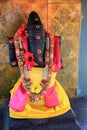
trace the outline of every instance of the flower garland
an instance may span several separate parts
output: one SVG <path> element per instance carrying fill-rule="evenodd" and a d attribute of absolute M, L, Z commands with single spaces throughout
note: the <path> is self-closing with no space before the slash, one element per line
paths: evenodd
<path fill-rule="evenodd" d="M 32 53 L 28 52 L 27 51 L 24 55 L 24 50 L 22 45 L 22 41 L 21 37 L 17 36 L 14 38 L 14 42 L 16 51 L 17 58 L 18 60 L 18 64 L 20 69 L 23 85 L 29 95 L 31 101 L 34 102 L 38 102 L 41 98 L 42 94 L 48 89 L 50 82 L 52 74 L 53 68 L 53 59 L 54 47 L 54 43 L 53 36 L 47 35 L 46 38 L 46 44 L 45 59 L 45 67 L 44 67 L 42 79 L 40 84 L 39 85 L 35 83 L 32 83 L 32 82 L 28 74 L 28 67 L 26 66 L 29 66 L 29 71 L 31 68 L 31 67 L 36 65 L 34 61 L 34 57 Z"/>

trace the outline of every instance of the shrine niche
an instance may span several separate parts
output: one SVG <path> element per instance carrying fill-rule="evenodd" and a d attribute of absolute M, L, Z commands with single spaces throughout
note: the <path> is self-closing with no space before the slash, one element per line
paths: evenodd
<path fill-rule="evenodd" d="M 81 1 L 79 0 L 70 1 L 66 0 L 56 0 L 48 0 L 43 1 L 39 0 L 6 0 L 2 1 L 2 0 L 0 2 L 0 91 L 1 99 L 6 99 L 8 96 L 9 90 L 11 89 L 18 78 L 20 74 L 19 73 L 18 68 L 12 68 L 9 66 L 8 49 L 8 39 L 9 37 L 13 37 L 18 27 L 20 27 L 22 23 L 26 23 L 30 12 L 34 9 L 40 16 L 44 25 L 45 30 L 55 35 L 61 36 L 61 51 L 64 67 L 64 69 L 60 70 L 57 75 L 57 77 L 56 77 L 65 89 L 70 97 L 75 97 L 76 95 L 77 88 L 78 74 L 78 65 L 79 45 L 79 35 L 80 31 L 81 13 Z"/>

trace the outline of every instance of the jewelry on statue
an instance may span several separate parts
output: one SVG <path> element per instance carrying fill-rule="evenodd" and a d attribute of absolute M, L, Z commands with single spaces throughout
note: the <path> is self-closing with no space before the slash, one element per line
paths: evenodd
<path fill-rule="evenodd" d="M 52 74 L 53 70 L 53 61 L 54 45 L 54 41 L 52 36 L 48 35 L 46 37 L 46 45 L 45 60 L 45 66 L 43 72 L 41 83 L 39 85 L 36 83 L 32 83 L 32 82 L 29 76 L 28 71 L 27 65 L 24 57 L 24 49 L 23 49 L 21 37 L 17 36 L 15 38 L 14 42 L 16 50 L 17 60 L 18 58 L 18 63 L 20 70 L 22 79 L 23 85 L 29 95 L 31 101 L 33 102 L 37 102 L 41 99 L 42 93 L 46 92 L 46 91 L 48 88 L 50 84 Z M 31 57 L 33 60 L 31 61 L 32 63 L 34 59 Z"/>

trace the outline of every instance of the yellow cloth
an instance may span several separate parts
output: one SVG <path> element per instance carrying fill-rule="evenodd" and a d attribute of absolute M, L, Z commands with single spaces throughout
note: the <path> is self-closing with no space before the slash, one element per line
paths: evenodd
<path fill-rule="evenodd" d="M 50 86 L 51 88 L 52 84 L 53 86 L 55 82 L 56 86 L 56 92 L 57 92 L 60 103 L 59 105 L 51 108 L 47 108 L 45 105 L 44 97 L 42 96 L 41 100 L 37 103 L 35 101 L 35 103 L 28 101 L 25 107 L 24 111 L 20 112 L 17 112 L 13 111 L 10 107 L 9 109 L 10 117 L 15 118 L 45 118 L 57 116 L 65 113 L 69 110 L 70 110 L 70 103 L 68 97 L 65 92 L 61 85 L 59 83 L 55 78 L 56 77 L 56 73 L 53 72 L 51 81 Z M 34 83 L 39 84 L 41 81 L 43 72 L 43 68 L 32 68 L 32 71 L 29 71 L 29 76 L 31 79 L 33 84 Z M 20 84 L 22 80 L 20 77 L 19 79 L 13 88 L 10 92 L 11 92 L 11 98 L 13 94 L 17 88 Z"/>

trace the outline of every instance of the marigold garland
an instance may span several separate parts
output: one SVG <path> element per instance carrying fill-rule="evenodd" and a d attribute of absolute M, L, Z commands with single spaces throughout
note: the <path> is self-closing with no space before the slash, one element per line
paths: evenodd
<path fill-rule="evenodd" d="M 24 52 L 24 50 L 22 45 L 22 41 L 21 37 L 17 36 L 15 36 L 14 41 L 16 52 L 17 57 L 18 61 L 18 64 L 20 69 L 22 80 L 24 87 L 28 93 L 31 101 L 34 102 L 38 102 L 41 98 L 42 94 L 48 89 L 50 82 L 52 74 L 53 68 L 53 59 L 54 47 L 54 43 L 53 36 L 47 35 L 46 38 L 46 45 L 45 60 L 45 65 L 42 78 L 41 83 L 39 85 L 36 83 L 32 83 L 32 82 L 28 74 L 28 68 L 30 71 L 31 67 L 36 65 L 34 61 L 34 57 L 32 53 L 28 52 Z M 29 69 L 28 67 L 29 65 Z M 28 59 L 29 58 L 31 59 Z"/>

